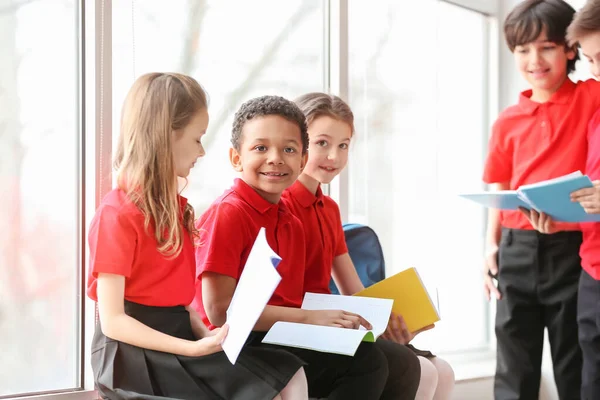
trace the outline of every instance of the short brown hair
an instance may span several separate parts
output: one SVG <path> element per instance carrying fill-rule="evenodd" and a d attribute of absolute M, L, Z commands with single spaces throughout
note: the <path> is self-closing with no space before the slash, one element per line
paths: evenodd
<path fill-rule="evenodd" d="M 567 42 L 572 45 L 579 41 L 583 36 L 600 31 L 600 0 L 588 0 L 586 4 L 576 13 L 574 18 L 567 30 Z"/>
<path fill-rule="evenodd" d="M 533 42 L 537 39 L 542 32 L 546 33 L 548 41 L 558 44 L 563 44 L 567 46 L 566 34 L 568 26 L 571 24 L 575 11 L 569 4 L 562 0 L 524 0 L 515 7 L 511 11 L 504 21 L 504 33 L 507 44 L 511 52 L 518 46 Z M 576 51 L 575 59 L 567 61 L 567 72 L 568 74 L 575 70 L 575 65 L 579 57 Z"/>
<path fill-rule="evenodd" d="M 302 95 L 294 100 L 294 101 L 302 111 L 306 117 L 307 125 L 309 125 L 317 118 L 323 116 L 328 116 L 346 123 L 351 127 L 352 134 L 354 134 L 354 115 L 349 105 L 337 96 L 319 92 L 313 92 Z"/>

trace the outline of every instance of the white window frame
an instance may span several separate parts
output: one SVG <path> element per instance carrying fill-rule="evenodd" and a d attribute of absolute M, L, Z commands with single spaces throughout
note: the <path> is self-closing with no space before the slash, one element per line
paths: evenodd
<path fill-rule="evenodd" d="M 349 88 L 349 75 L 348 68 L 349 58 L 348 35 L 348 0 L 328 0 L 328 20 L 326 26 L 326 31 L 325 46 L 327 50 L 326 59 L 326 64 L 327 70 L 326 75 L 325 86 L 328 93 L 336 95 L 345 101 L 348 101 Z M 348 221 L 349 213 L 349 187 L 348 168 L 346 168 L 325 188 L 325 192 L 333 198 L 339 204 L 342 221 Z"/>
<path fill-rule="evenodd" d="M 84 164 L 86 188 L 85 217 L 85 228 L 82 234 L 84 241 L 84 261 L 82 268 L 84 279 L 82 283 L 82 297 L 85 304 L 83 318 L 84 328 L 82 335 L 84 346 L 82 373 L 82 399 L 97 399 L 91 365 L 91 345 L 97 318 L 97 304 L 87 297 L 86 293 L 89 261 L 87 249 L 88 227 L 94 214 L 102 199 L 112 188 L 112 0 L 82 0 L 84 13 L 84 34 L 82 38 L 85 57 L 82 67 L 84 81 L 82 106 L 84 110 L 86 163 Z"/>
<path fill-rule="evenodd" d="M 496 16 L 498 15 L 500 3 L 499 0 L 439 0 L 449 3 L 490 16 Z"/>

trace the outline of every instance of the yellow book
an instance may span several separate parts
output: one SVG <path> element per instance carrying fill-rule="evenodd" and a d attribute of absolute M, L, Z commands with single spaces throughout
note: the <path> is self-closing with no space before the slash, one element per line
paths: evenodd
<path fill-rule="evenodd" d="M 411 267 L 369 287 L 355 294 L 357 296 L 390 299 L 394 300 L 392 311 L 396 314 L 402 315 L 409 331 L 414 332 L 422 328 L 435 323 L 440 320 L 440 316 L 419 275 L 415 268 Z"/>

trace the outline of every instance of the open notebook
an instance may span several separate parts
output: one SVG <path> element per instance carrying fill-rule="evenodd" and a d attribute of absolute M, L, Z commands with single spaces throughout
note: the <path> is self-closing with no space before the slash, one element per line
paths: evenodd
<path fill-rule="evenodd" d="M 590 178 L 579 171 L 556 178 L 522 186 L 515 190 L 496 191 L 462 194 L 460 196 L 478 203 L 487 207 L 505 210 L 516 210 L 520 207 L 546 213 L 555 220 L 561 222 L 595 222 L 600 220 L 600 214 L 587 214 L 579 203 L 571 201 L 570 194 L 577 190 L 593 186 Z"/>
<path fill-rule="evenodd" d="M 351 329 L 287 322 L 276 322 L 263 339 L 264 343 L 303 348 L 324 352 L 353 356 L 362 341 L 374 342 L 378 337 L 384 333 L 388 323 L 392 308 L 393 300 L 389 299 L 384 299 L 322 294 L 306 293 L 301 309 L 314 310 L 343 310 L 362 315 L 372 326 L 373 330 L 359 329 Z"/>

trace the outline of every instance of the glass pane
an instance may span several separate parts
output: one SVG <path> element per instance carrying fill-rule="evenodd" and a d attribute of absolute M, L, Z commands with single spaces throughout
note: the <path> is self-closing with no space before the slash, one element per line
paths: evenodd
<path fill-rule="evenodd" d="M 2 0 L 0 4 L 0 157 L 0 184 L 3 194 L 0 198 L 0 322 L 0 396 L 79 387 L 78 327 L 79 279 L 81 267 L 79 263 L 78 212 L 78 159 L 79 137 L 78 99 L 77 2 L 73 0 L 50 0 L 30 2 Z"/>
<path fill-rule="evenodd" d="M 418 337 L 415 344 L 441 351 L 469 348 L 487 344 L 486 307 L 481 286 L 484 216 L 482 209 L 460 201 L 456 194 L 465 189 L 481 188 L 481 173 L 486 139 L 484 71 L 486 67 L 485 44 L 485 16 L 439 1 L 399 2 L 388 0 L 374 6 L 361 2 L 351 2 L 349 11 L 350 81 L 350 102 L 357 120 L 357 131 L 349 165 L 349 221 L 369 224 L 379 235 L 384 251 L 388 276 L 413 265 L 419 271 L 434 298 L 439 297 L 442 320 L 434 330 Z M 416 15 L 431 15 L 428 29 Z M 460 46 L 460 62 L 455 62 Z"/>
<path fill-rule="evenodd" d="M 121 1 L 113 3 L 114 80 L 113 85 L 113 141 L 117 138 L 120 109 L 126 93 L 136 76 L 153 71 L 176 71 L 191 75 L 204 86 L 210 97 L 209 111 L 210 121 L 207 137 L 203 140 L 207 154 L 196 166 L 189 178 L 189 185 L 185 193 L 200 214 L 231 184 L 235 174 L 229 162 L 228 153 L 232 116 L 241 103 L 253 97 L 269 94 L 277 94 L 291 99 L 308 91 L 323 90 L 323 14 L 322 2 L 296 0 L 283 2 L 278 0 L 232 1 L 217 0 L 169 2 L 154 0 L 141 2 Z"/>

